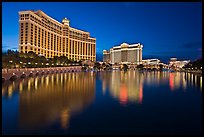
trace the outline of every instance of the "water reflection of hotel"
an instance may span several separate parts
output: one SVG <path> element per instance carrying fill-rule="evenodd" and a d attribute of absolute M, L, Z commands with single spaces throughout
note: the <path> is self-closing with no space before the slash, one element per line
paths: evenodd
<path fill-rule="evenodd" d="M 8 85 L 8 96 L 12 96 L 12 92 L 19 89 L 20 94 L 19 97 L 19 122 L 22 129 L 39 129 L 54 123 L 60 118 L 62 128 L 68 128 L 70 117 L 75 114 L 79 113 L 95 99 L 95 75 L 88 73 L 66 73 L 64 74 L 54 74 L 52 75 L 33 78 L 23 80 L 15 84 L 19 86 L 13 86 L 13 84 Z M 6 90 L 6 87 L 4 87 L 4 90 Z M 3 94 L 3 87 L 2 89 L 2 94 Z"/>
<path fill-rule="evenodd" d="M 184 91 L 185 91 L 185 90 L 187 86 L 187 84 L 191 85 L 192 86 L 199 87 L 202 91 L 202 75 L 201 77 L 193 74 L 187 73 L 173 72 L 175 73 L 169 73 L 169 84 L 170 88 L 172 91 L 175 90 L 180 89 L 178 88 L 182 87 Z"/>
<path fill-rule="evenodd" d="M 107 87 L 110 92 L 110 93 L 113 98 L 117 98 L 120 102 L 122 104 L 126 104 L 129 102 L 142 103 L 143 95 L 143 75 L 142 73 L 138 73 L 134 71 L 123 72 L 121 71 L 112 71 L 114 72 L 110 73 L 109 72 L 101 74 L 101 78 L 103 83 L 103 91 L 105 94 Z"/>
<path fill-rule="evenodd" d="M 168 82 L 169 73 L 164 71 L 165 72 L 156 71 L 152 71 L 154 72 L 148 72 L 144 73 L 144 77 L 145 81 L 144 82 L 148 84 L 146 85 L 151 85 L 160 86 L 162 84 L 166 84 L 164 83 Z"/>

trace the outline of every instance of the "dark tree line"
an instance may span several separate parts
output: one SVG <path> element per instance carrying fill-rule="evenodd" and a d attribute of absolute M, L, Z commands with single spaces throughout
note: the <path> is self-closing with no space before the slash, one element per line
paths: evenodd
<path fill-rule="evenodd" d="M 183 68 L 186 69 L 193 69 L 191 68 L 196 69 L 201 69 L 202 65 L 202 58 L 198 59 L 192 62 L 187 63 Z"/>
<path fill-rule="evenodd" d="M 17 51 L 8 50 L 7 52 L 2 54 L 2 68 L 27 68 L 44 67 L 51 67 L 64 66 L 77 65 L 81 65 L 82 61 L 77 61 L 69 60 L 66 56 L 62 56 L 58 57 L 59 56 L 54 56 L 54 58 L 45 58 L 44 56 L 40 56 L 31 51 L 30 51 L 27 53 L 20 53 Z"/>

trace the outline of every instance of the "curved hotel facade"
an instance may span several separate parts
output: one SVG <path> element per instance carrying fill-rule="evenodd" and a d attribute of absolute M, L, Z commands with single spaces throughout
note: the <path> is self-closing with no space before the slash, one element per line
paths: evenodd
<path fill-rule="evenodd" d="M 32 11 L 28 10 L 29 11 L 20 11 L 19 14 L 19 19 L 20 27 L 19 34 L 20 32 L 19 39 L 19 52 L 28 53 L 29 51 L 33 51 L 34 53 L 42 55 L 46 57 L 47 58 L 52 58 L 55 56 L 65 56 L 72 60 L 88 60 L 95 61 L 96 59 L 96 38 L 91 38 L 89 32 L 84 31 L 73 28 L 69 25 L 69 20 L 66 18 L 63 19 L 61 23 L 50 17 L 40 10 L 36 11 Z"/>
<path fill-rule="evenodd" d="M 113 64 L 115 63 L 119 63 L 132 64 L 130 63 L 138 64 L 142 64 L 142 51 L 143 45 L 139 44 L 141 43 L 129 45 L 127 43 L 123 43 L 119 46 L 116 46 L 110 49 L 110 51 L 104 50 L 103 51 L 103 60 L 104 62 L 108 62 Z"/>

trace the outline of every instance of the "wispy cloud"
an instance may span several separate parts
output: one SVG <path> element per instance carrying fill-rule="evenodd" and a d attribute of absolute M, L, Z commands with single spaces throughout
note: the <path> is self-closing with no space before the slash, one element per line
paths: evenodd
<path fill-rule="evenodd" d="M 181 47 L 183 48 L 190 49 L 196 49 L 200 50 L 202 46 L 202 42 L 190 42 L 192 43 L 187 43 L 182 45 Z"/>

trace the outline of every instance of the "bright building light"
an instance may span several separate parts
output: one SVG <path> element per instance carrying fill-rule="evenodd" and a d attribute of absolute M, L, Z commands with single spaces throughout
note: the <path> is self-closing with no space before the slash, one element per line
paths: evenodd
<path fill-rule="evenodd" d="M 31 64 L 29 61 L 28 64 Z"/>
<path fill-rule="evenodd" d="M 8 61 L 12 63 L 14 61 Z"/>

